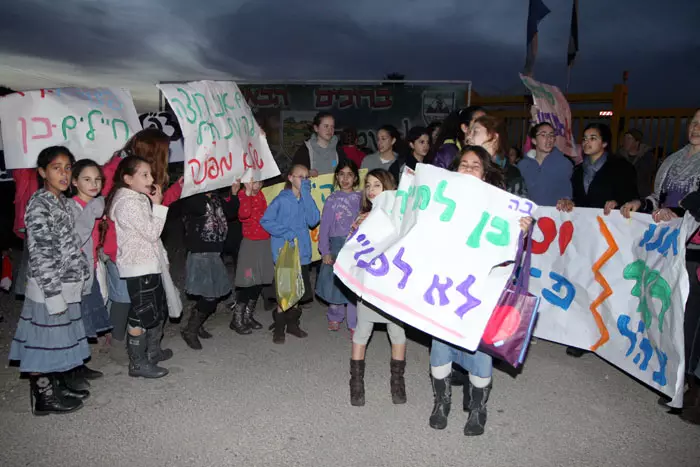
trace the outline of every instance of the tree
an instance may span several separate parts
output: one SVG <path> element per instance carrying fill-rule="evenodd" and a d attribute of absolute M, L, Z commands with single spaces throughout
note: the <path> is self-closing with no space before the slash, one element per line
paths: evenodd
<path fill-rule="evenodd" d="M 391 82 L 385 82 L 381 84 L 383 85 L 401 86 L 405 83 L 401 83 L 407 78 L 403 73 L 393 72 L 386 75 L 384 79 Z"/>

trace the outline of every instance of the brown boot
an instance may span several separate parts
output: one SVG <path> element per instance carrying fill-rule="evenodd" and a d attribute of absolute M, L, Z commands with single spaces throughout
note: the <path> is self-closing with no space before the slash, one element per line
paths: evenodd
<path fill-rule="evenodd" d="M 300 328 L 300 320 L 302 311 L 300 307 L 297 306 L 285 312 L 287 320 L 286 321 L 287 328 L 286 332 L 290 334 L 299 338 L 306 338 L 309 334 Z"/>
<path fill-rule="evenodd" d="M 680 416 L 681 419 L 689 423 L 696 425 L 700 425 L 700 385 L 696 382 L 691 382 L 690 387 L 684 396 L 684 404 Z"/>
<path fill-rule="evenodd" d="M 350 397 L 352 406 L 365 406 L 365 401 L 364 375 L 365 367 L 365 360 L 350 360 Z"/>
<path fill-rule="evenodd" d="M 391 378 L 390 379 L 390 387 L 393 404 L 403 404 L 407 402 L 406 395 L 404 375 L 405 367 L 405 360 L 396 360 L 392 359 L 390 363 Z"/>

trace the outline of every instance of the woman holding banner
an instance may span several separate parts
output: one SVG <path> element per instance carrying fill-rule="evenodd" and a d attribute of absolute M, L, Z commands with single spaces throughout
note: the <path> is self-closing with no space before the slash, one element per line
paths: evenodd
<path fill-rule="evenodd" d="M 571 212 L 575 206 L 604 209 L 604 214 L 608 215 L 611 211 L 638 197 L 635 171 L 633 166 L 624 159 L 613 157 L 609 152 L 611 141 L 611 132 L 607 124 L 593 123 L 585 127 L 582 145 L 584 156 L 583 162 L 575 167 L 572 176 L 572 199 L 562 198 L 556 204 L 558 211 Z M 584 350 L 569 346 L 566 351 L 568 355 L 578 358 L 585 354 Z"/>
<path fill-rule="evenodd" d="M 469 415 L 464 430 L 465 436 L 477 436 L 484 433 L 487 416 L 487 404 L 492 387 L 492 377 L 493 365 L 491 356 L 480 351 L 472 352 L 466 351 L 438 339 L 433 339 L 430 354 L 431 376 L 434 393 L 434 407 L 429 420 L 430 426 L 435 429 L 444 429 L 447 425 L 447 418 L 451 408 L 451 376 L 453 363 L 458 365 L 469 373 L 468 379 L 464 384 L 463 395 L 464 393 L 463 408 Z M 459 157 L 453 162 L 449 170 L 476 177 L 485 182 L 497 187 L 504 188 L 503 172 L 492 162 L 490 153 L 480 146 L 467 146 L 462 149 Z M 531 216 L 520 219 L 520 228 L 527 233 L 532 222 Z"/>
<path fill-rule="evenodd" d="M 654 184 L 654 192 L 643 200 L 636 200 L 628 202 L 621 207 L 621 214 L 629 218 L 632 211 L 651 213 L 655 222 L 666 222 L 672 219 L 683 216 L 686 208 L 696 219 L 700 219 L 700 145 L 700 109 L 697 109 L 688 126 L 688 144 L 679 151 L 667 157 L 659 169 Z M 690 386 L 684 397 L 681 418 L 693 424 L 700 424 L 700 236 L 696 233 L 686 247 L 686 265 L 689 278 L 689 292 L 684 315 L 686 380 Z M 667 403 L 668 399 L 661 397 L 660 403 Z"/>

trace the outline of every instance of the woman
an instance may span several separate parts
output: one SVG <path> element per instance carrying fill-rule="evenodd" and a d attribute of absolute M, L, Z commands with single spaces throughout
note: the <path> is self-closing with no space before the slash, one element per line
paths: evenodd
<path fill-rule="evenodd" d="M 383 125 L 377 132 L 377 145 L 378 151 L 368 156 L 362 161 L 361 168 L 370 171 L 377 169 L 381 169 L 389 171 L 393 164 L 399 159 L 400 155 L 397 148 L 400 144 L 401 136 L 397 129 L 391 125 Z"/>
<path fill-rule="evenodd" d="M 405 166 L 414 171 L 418 162 L 423 164 L 430 149 L 430 132 L 426 127 L 412 127 L 408 134 L 406 141 L 410 150 L 406 156 L 400 159 L 390 167 L 389 171 L 395 178 L 395 180 L 399 180 Z"/>
<path fill-rule="evenodd" d="M 643 200 L 636 199 L 623 205 L 621 209 L 622 216 L 629 217 L 631 212 L 639 211 L 652 214 L 654 222 L 665 222 L 684 215 L 683 207 L 687 209 L 695 216 L 699 217 L 700 205 L 697 201 L 700 197 L 697 191 L 700 187 L 700 109 L 697 109 L 688 126 L 688 144 L 677 152 L 667 157 L 659 169 L 655 180 L 653 193 Z M 686 377 L 690 387 L 684 398 L 684 405 L 681 416 L 685 421 L 700 425 L 700 358 L 700 280 L 698 273 L 700 266 L 700 244 L 696 242 L 697 235 L 686 247 L 686 267 L 688 271 L 690 288 L 684 314 Z"/>
<path fill-rule="evenodd" d="M 614 157 L 608 153 L 611 142 L 611 131 L 607 125 L 596 123 L 592 123 L 585 128 L 582 143 L 584 158 L 583 162 L 574 168 L 572 176 L 572 199 L 562 198 L 556 204 L 558 211 L 571 212 L 575 206 L 604 209 L 604 214 L 608 215 L 611 211 L 638 197 L 636 175 L 633 166 L 623 159 Z M 575 347 L 567 347 L 567 354 L 577 358 L 582 356 L 585 352 Z"/>
<path fill-rule="evenodd" d="M 526 157 L 516 164 L 524 179 L 529 198 L 540 206 L 555 206 L 559 199 L 570 199 L 572 195 L 571 177 L 574 169 L 573 164 L 565 155 L 555 147 L 556 134 L 552 125 L 544 121 L 532 127 L 529 133 L 535 152 L 535 158 Z"/>
<path fill-rule="evenodd" d="M 347 157 L 340 146 L 338 138 L 334 135 L 335 129 L 335 120 L 332 114 L 328 112 L 319 112 L 314 118 L 312 123 L 313 133 L 309 139 L 297 150 L 292 162 L 292 166 L 298 165 L 302 165 L 308 168 L 310 177 L 315 177 L 321 174 L 333 173 L 337 164 Z"/>
<path fill-rule="evenodd" d="M 507 157 L 509 148 L 507 135 L 504 121 L 497 117 L 486 115 L 482 115 L 474 120 L 473 124 L 469 127 L 469 135 L 468 140 L 469 144 L 483 147 L 490 154 L 492 162 L 503 171 L 505 182 L 505 189 L 510 193 L 522 197 L 527 197 L 528 195 L 524 180 L 518 168 L 510 164 Z"/>
<path fill-rule="evenodd" d="M 492 357 L 480 351 L 470 352 L 459 348 L 437 339 L 433 339 L 430 354 L 431 376 L 434 392 L 434 407 L 429 420 L 430 426 L 435 429 L 444 429 L 447 425 L 447 419 L 451 406 L 451 376 L 453 362 L 469 373 L 468 379 L 464 383 L 464 393 L 463 410 L 470 412 L 463 432 L 467 436 L 477 436 L 484 433 L 487 416 L 487 403 L 492 387 L 492 374 L 493 370 Z M 503 172 L 493 164 L 491 156 L 482 146 L 465 146 L 449 169 L 465 175 L 470 175 L 499 188 L 504 188 Z M 525 217 L 519 220 L 522 231 L 528 231 L 533 218 Z"/>
<path fill-rule="evenodd" d="M 427 157 L 425 162 L 443 168 L 448 168 L 458 155 L 461 147 L 467 144 L 467 138 L 469 134 L 469 128 L 477 118 L 486 115 L 485 109 L 479 106 L 472 106 L 450 113 L 441 124 L 440 130 L 433 143 L 432 148 Z"/>

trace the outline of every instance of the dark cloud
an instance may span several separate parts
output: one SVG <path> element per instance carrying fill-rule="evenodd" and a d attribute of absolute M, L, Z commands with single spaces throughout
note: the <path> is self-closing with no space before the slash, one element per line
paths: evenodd
<path fill-rule="evenodd" d="M 153 82 L 192 79 L 375 79 L 394 71 L 406 74 L 409 79 L 473 80 L 475 89 L 483 93 L 522 92 L 517 75 L 524 63 L 527 1 L 493 0 L 489 2 L 356 0 L 349 2 L 278 0 L 243 1 L 229 0 L 105 0 L 96 3 L 76 0 L 23 0 L 0 6 L 0 82 L 12 86 L 37 86 L 29 77 L 41 77 L 40 87 L 54 80 L 59 85 L 112 83 L 143 87 L 144 99 L 154 99 Z M 700 2 L 641 0 L 588 0 L 580 3 L 580 53 L 572 73 L 571 92 L 610 91 L 625 69 L 630 71 L 630 101 L 633 105 L 692 106 L 700 104 L 696 82 L 700 72 L 700 36 L 695 25 L 700 15 Z M 553 12 L 540 24 L 540 47 L 535 77 L 563 87 L 566 81 L 566 64 L 571 0 L 544 0 Z"/>

